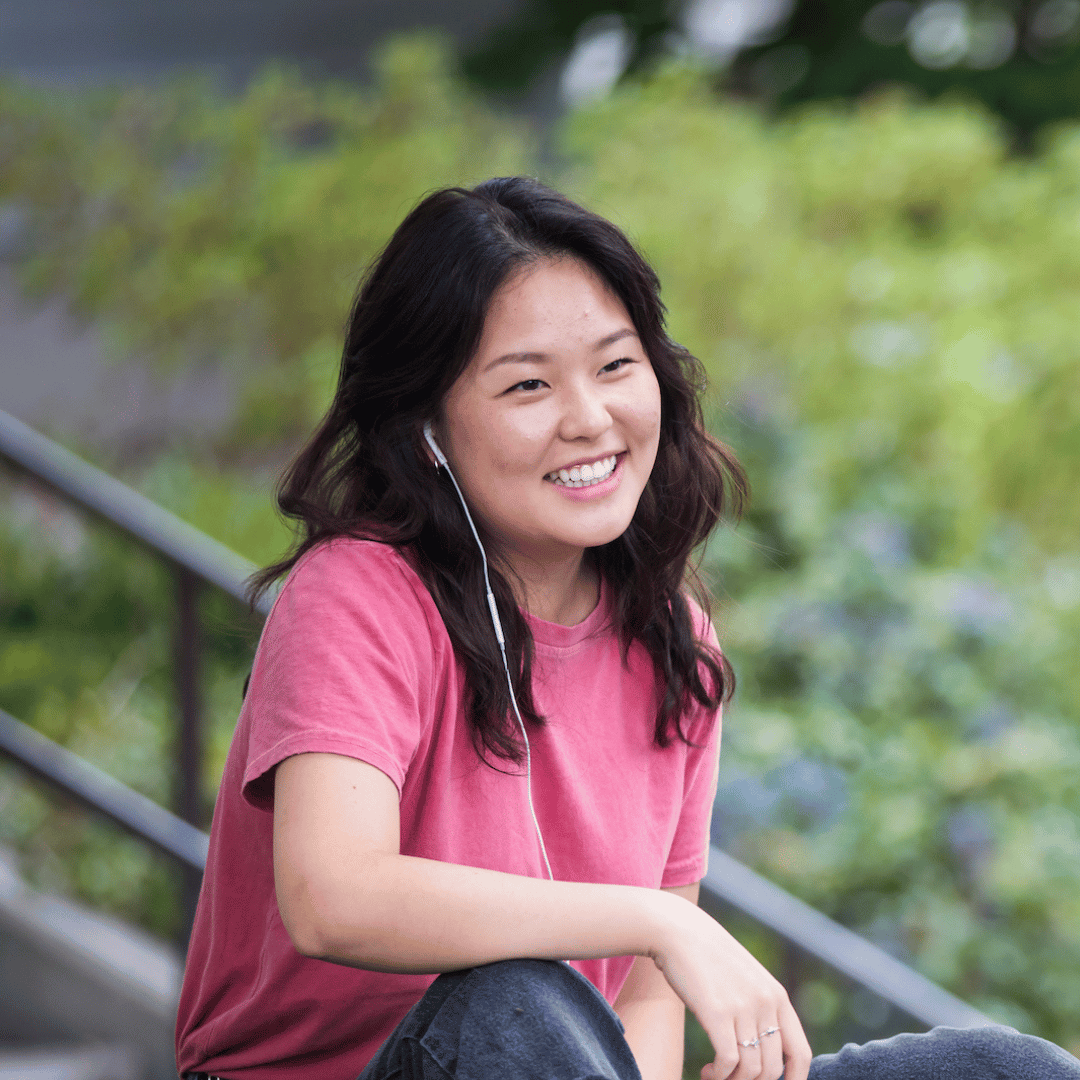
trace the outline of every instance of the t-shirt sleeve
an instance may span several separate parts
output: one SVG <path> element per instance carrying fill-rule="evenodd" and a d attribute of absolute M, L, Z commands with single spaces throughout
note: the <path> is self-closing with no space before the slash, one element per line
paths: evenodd
<path fill-rule="evenodd" d="M 307 553 L 293 569 L 273 607 L 260 641 L 245 702 L 249 731 L 242 794 L 254 807 L 270 809 L 273 786 L 265 781 L 269 772 L 286 757 L 307 752 L 335 753 L 364 760 L 385 772 L 400 790 L 431 710 L 434 655 L 429 619 L 399 554 L 391 547 L 373 542 L 335 539 Z"/>
<path fill-rule="evenodd" d="M 692 884 L 702 879 L 707 871 L 709 839 L 713 805 L 717 788 L 722 709 L 709 710 L 697 705 L 694 719 L 688 726 L 688 735 L 696 745 L 687 748 L 684 779 L 684 793 L 682 809 L 662 879 L 661 887 L 674 887 Z M 716 631 L 697 605 L 691 603 L 691 611 L 699 630 L 699 637 L 720 651 Z"/>

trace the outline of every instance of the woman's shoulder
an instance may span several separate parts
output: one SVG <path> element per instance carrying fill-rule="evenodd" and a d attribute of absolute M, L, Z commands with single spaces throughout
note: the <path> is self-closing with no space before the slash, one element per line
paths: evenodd
<path fill-rule="evenodd" d="M 322 541 L 303 553 L 290 570 L 274 603 L 271 618 L 281 614 L 278 609 L 339 610 L 363 610 L 367 619 L 374 617 L 399 622 L 422 618 L 430 625 L 435 619 L 441 626 L 441 619 L 426 587 L 414 569 L 407 554 L 396 546 L 376 540 L 345 536 L 337 536 Z"/>
<path fill-rule="evenodd" d="M 416 577 L 408 560 L 400 549 L 391 544 L 373 539 L 339 535 L 321 541 L 303 553 L 291 569 L 286 580 L 286 586 L 299 577 L 328 577 L 335 580 L 340 575 L 370 580 L 381 576 L 397 580 Z"/>

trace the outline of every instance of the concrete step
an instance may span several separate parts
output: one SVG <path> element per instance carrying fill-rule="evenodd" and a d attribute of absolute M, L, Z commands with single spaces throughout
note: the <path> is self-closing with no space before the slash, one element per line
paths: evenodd
<path fill-rule="evenodd" d="M 29 887 L 19 876 L 13 859 L 0 848 L 0 1052 L 31 1056 L 8 1066 L 0 1055 L 0 1080 L 46 1080 L 55 1077 L 101 1080 L 176 1080 L 172 1033 L 183 962 L 172 948 L 127 925 L 61 897 L 45 895 Z M 65 1069 L 100 1067 L 98 1071 L 63 1071 L 55 1048 L 65 1048 Z"/>
<path fill-rule="evenodd" d="M 132 1048 L 124 1045 L 0 1048 L 0 1080 L 137 1080 L 142 1072 L 139 1060 L 140 1055 Z"/>

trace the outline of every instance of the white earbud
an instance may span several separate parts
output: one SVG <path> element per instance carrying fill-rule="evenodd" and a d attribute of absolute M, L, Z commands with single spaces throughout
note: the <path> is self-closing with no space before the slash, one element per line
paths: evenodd
<path fill-rule="evenodd" d="M 423 426 L 423 433 L 426 441 L 436 458 L 439 465 L 448 468 L 448 463 L 446 458 L 441 449 L 435 440 L 432 430 L 432 424 L 429 419 Z"/>

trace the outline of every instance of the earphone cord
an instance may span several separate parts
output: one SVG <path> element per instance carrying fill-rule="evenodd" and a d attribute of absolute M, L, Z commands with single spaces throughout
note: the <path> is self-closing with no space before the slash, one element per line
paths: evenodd
<path fill-rule="evenodd" d="M 540 847 L 541 853 L 549 879 L 554 880 L 544 841 L 537 817 L 533 801 L 531 779 L 531 751 L 527 732 L 517 702 L 507 660 L 504 636 L 497 607 L 489 577 L 486 552 L 455 476 L 444 459 L 442 463 L 451 479 L 463 507 L 470 528 L 482 555 L 485 586 L 488 605 L 499 646 L 513 710 L 524 741 L 526 761 L 526 777 L 529 808 Z"/>

